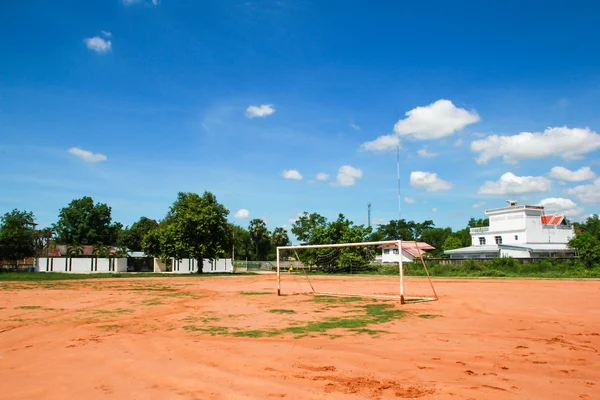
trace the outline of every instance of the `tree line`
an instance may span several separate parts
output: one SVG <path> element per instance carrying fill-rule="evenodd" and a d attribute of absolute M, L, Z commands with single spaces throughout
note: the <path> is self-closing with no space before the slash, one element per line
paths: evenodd
<path fill-rule="evenodd" d="M 83 245 L 93 245 L 95 254 L 104 255 L 111 249 L 118 248 L 121 254 L 127 251 L 142 251 L 149 255 L 163 259 L 172 258 L 212 259 L 235 256 L 236 260 L 274 260 L 276 256 L 276 247 L 291 244 L 286 228 L 279 227 L 270 232 L 263 220 L 253 218 L 245 228 L 228 221 L 229 210 L 210 192 L 200 194 L 180 192 L 163 220 L 158 221 L 144 216 L 128 227 L 112 220 L 112 208 L 106 204 L 96 202 L 90 197 L 75 199 L 59 211 L 57 222 L 46 228 L 36 230 L 34 213 L 27 211 L 13 210 L 0 217 L 0 259 L 15 260 L 32 256 L 44 249 L 57 244 L 66 245 L 71 256 L 78 256 Z M 300 244 L 324 244 L 392 240 L 415 240 L 427 242 L 436 248 L 429 253 L 435 257 L 442 257 L 444 251 L 472 245 L 470 229 L 489 225 L 489 219 L 470 219 L 464 228 L 457 230 L 447 227 L 436 227 L 432 219 L 419 222 L 402 219 L 372 227 L 357 225 L 342 214 L 332 221 L 317 213 L 304 212 L 292 225 L 291 232 Z M 578 226 L 577 234 L 570 245 L 579 249 L 582 260 L 591 265 L 600 263 L 600 222 L 595 214 Z M 319 252 L 304 250 L 307 257 L 313 260 L 319 256 Z M 349 257 L 363 257 L 357 252 L 344 252 Z"/>

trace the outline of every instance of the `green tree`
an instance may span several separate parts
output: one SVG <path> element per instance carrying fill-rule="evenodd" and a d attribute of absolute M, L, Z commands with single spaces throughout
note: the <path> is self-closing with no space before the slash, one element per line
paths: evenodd
<path fill-rule="evenodd" d="M 454 234 L 448 236 L 444 242 L 442 247 L 444 251 L 451 250 L 452 250 L 463 247 L 463 243 L 460 237 Z"/>
<path fill-rule="evenodd" d="M 471 217 L 468 222 L 467 227 L 469 228 L 484 227 L 489 226 L 489 218 L 481 219 L 476 219 L 472 217 Z"/>
<path fill-rule="evenodd" d="M 157 221 L 146 217 L 142 217 L 130 227 L 128 227 L 122 230 L 119 236 L 118 245 L 128 249 L 131 251 L 142 251 L 142 241 L 149 232 L 160 227 Z"/>
<path fill-rule="evenodd" d="M 436 248 L 431 253 L 432 255 L 438 257 L 443 255 L 444 248 L 443 247 L 446 241 L 452 234 L 452 229 L 448 227 L 446 228 L 431 228 L 424 230 L 420 237 L 419 241 L 420 240 L 429 244 Z"/>
<path fill-rule="evenodd" d="M 415 232 L 422 233 L 422 226 L 417 230 L 415 226 L 416 225 L 414 221 L 407 221 L 404 219 L 399 220 L 392 220 L 387 224 L 382 224 L 377 226 L 376 230 L 370 239 L 374 241 L 395 240 L 415 240 Z"/>
<path fill-rule="evenodd" d="M 302 244 L 315 244 L 316 238 L 323 235 L 323 230 L 326 229 L 327 219 L 323 216 L 317 213 L 310 214 L 305 211 L 293 224 L 291 231 Z"/>
<path fill-rule="evenodd" d="M 35 238 L 34 227 L 35 219 L 32 212 L 22 211 L 16 209 L 3 215 L 0 219 L 0 259 L 13 260 L 17 260 L 35 255 Z"/>
<path fill-rule="evenodd" d="M 270 233 L 265 223 L 262 219 L 254 219 L 250 221 L 248 230 L 255 248 L 255 260 L 265 260 L 270 250 L 271 244 L 271 238 Z"/>
<path fill-rule="evenodd" d="M 83 254 L 83 246 L 80 244 L 73 243 L 68 245 L 67 246 L 66 250 L 67 256 L 72 257 L 77 257 Z"/>
<path fill-rule="evenodd" d="M 570 248 L 577 249 L 581 260 L 589 267 L 593 267 L 600 266 L 600 221 L 598 215 L 592 215 L 582 224 L 578 228 L 574 237 L 569 241 L 568 245 Z"/>
<path fill-rule="evenodd" d="M 92 245 L 100 243 L 109 244 L 113 245 L 117 243 L 118 237 L 123 225 L 119 223 L 112 223 L 111 208 L 105 204 L 101 203 L 95 203 L 91 197 L 82 197 L 84 198 L 72 200 L 67 207 L 60 209 L 58 222 L 53 227 L 57 236 L 57 241 L 62 244 L 75 244 Z"/>
<path fill-rule="evenodd" d="M 276 228 L 275 228 L 271 236 L 271 245 L 274 249 L 275 248 L 282 246 L 286 246 L 290 244 L 290 240 L 287 231 L 282 227 L 278 227 Z"/>
<path fill-rule="evenodd" d="M 234 255 L 236 260 L 244 260 L 248 259 L 253 260 L 255 259 L 255 250 L 254 245 L 251 238 L 250 232 L 246 229 L 240 226 L 232 224 L 230 228 L 232 232 L 233 245 L 235 249 L 235 253 Z"/>
<path fill-rule="evenodd" d="M 231 248 L 232 236 L 230 225 L 227 221 L 228 209 L 217 201 L 216 196 L 209 192 L 204 192 L 203 196 L 193 193 L 186 193 L 180 192 L 165 219 L 160 225 L 158 229 L 151 230 L 142 241 L 143 250 L 148 254 L 164 259 L 171 258 L 179 259 L 190 258 L 198 260 L 209 259 L 216 259 L 229 253 Z M 202 269 L 198 268 L 200 274 Z"/>

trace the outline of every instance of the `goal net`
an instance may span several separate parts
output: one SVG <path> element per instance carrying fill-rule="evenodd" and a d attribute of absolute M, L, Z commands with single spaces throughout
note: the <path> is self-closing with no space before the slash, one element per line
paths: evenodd
<path fill-rule="evenodd" d="M 400 303 L 437 300 L 437 296 L 424 259 L 422 243 L 407 241 L 382 241 L 370 242 L 316 245 L 282 246 L 277 248 L 277 295 L 296 294 L 308 294 L 338 296 L 353 296 L 383 298 L 400 300 Z M 426 273 L 426 278 L 405 278 L 405 267 L 407 262 L 418 263 Z"/>

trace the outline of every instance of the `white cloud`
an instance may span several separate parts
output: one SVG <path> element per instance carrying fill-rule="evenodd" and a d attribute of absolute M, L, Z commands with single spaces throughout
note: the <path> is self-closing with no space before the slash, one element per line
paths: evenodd
<path fill-rule="evenodd" d="M 412 204 L 416 203 L 416 200 L 412 198 L 408 197 L 405 197 L 404 200 L 404 202 L 408 204 Z"/>
<path fill-rule="evenodd" d="M 127 6 L 130 5 L 136 4 L 141 2 L 141 0 L 123 0 L 123 4 Z"/>
<path fill-rule="evenodd" d="M 316 176 L 316 180 L 322 181 L 326 181 L 329 177 L 329 175 L 325 173 L 321 172 L 318 172 Z"/>
<path fill-rule="evenodd" d="M 459 147 L 463 145 L 463 143 L 464 143 L 462 138 L 460 138 L 455 141 L 454 146 Z"/>
<path fill-rule="evenodd" d="M 426 145 L 424 148 L 417 151 L 417 153 L 420 157 L 425 158 L 433 158 L 438 156 L 438 153 L 432 153 L 428 151 Z"/>
<path fill-rule="evenodd" d="M 74 147 L 68 150 L 69 153 L 74 155 L 89 163 L 95 163 L 105 161 L 108 159 L 104 154 L 98 153 L 93 153 L 89 151 L 80 148 Z"/>
<path fill-rule="evenodd" d="M 96 52 L 100 54 L 104 54 L 110 51 L 112 47 L 112 44 L 110 40 L 106 40 L 98 36 L 94 36 L 96 37 L 88 38 L 84 39 L 86 46 L 91 50 Z"/>
<path fill-rule="evenodd" d="M 356 182 L 356 180 L 363 177 L 363 173 L 361 170 L 348 165 L 340 167 L 338 171 L 337 178 L 336 182 L 331 185 L 338 186 L 353 186 Z"/>
<path fill-rule="evenodd" d="M 360 130 L 361 129 L 360 126 L 357 125 L 351 122 L 349 125 L 350 125 L 350 127 L 356 130 Z"/>
<path fill-rule="evenodd" d="M 600 135 L 588 128 L 572 128 L 562 127 L 547 128 L 543 133 L 524 132 L 511 136 L 504 136 L 492 135 L 480 140 L 472 141 L 471 150 L 479 154 L 475 161 L 480 164 L 484 164 L 495 158 L 502 157 L 506 163 L 515 164 L 520 160 L 534 158 L 542 158 L 552 156 L 560 157 L 564 159 L 580 159 L 585 154 L 600 148 Z"/>
<path fill-rule="evenodd" d="M 108 31 L 101 30 L 101 33 L 106 37 L 111 37 L 112 35 L 112 33 Z"/>
<path fill-rule="evenodd" d="M 273 105 L 268 104 L 270 105 L 264 105 L 256 106 L 252 105 L 247 108 L 246 111 L 246 115 L 248 118 L 261 117 L 265 117 L 271 115 L 276 111 L 273 107 Z"/>
<path fill-rule="evenodd" d="M 574 182 L 579 182 L 587 180 L 591 180 L 595 178 L 594 172 L 588 167 L 583 167 L 576 171 L 572 171 L 564 167 L 556 166 L 551 169 L 549 176 L 552 178 L 563 181 Z"/>
<path fill-rule="evenodd" d="M 413 171 L 410 175 L 410 185 L 415 188 L 424 189 L 429 192 L 433 192 L 444 191 L 452 189 L 453 185 L 452 183 L 443 180 L 438 177 L 436 173 L 427 172 L 419 171 Z"/>
<path fill-rule="evenodd" d="M 437 213 L 438 211 L 438 209 L 437 208 L 433 208 L 430 210 L 434 213 Z"/>
<path fill-rule="evenodd" d="M 600 203 L 600 177 L 593 182 L 593 183 L 585 185 L 580 185 L 570 189 L 566 190 L 566 194 L 574 195 L 581 201 L 589 204 Z"/>
<path fill-rule="evenodd" d="M 569 199 L 563 198 L 547 198 L 540 201 L 537 205 L 544 206 L 546 213 L 554 213 L 562 215 L 569 217 L 574 217 L 582 215 L 584 212 L 583 208 L 578 207 L 576 203 Z"/>
<path fill-rule="evenodd" d="M 364 151 L 387 151 L 391 150 L 396 149 L 399 143 L 399 137 L 395 134 L 388 135 L 383 135 L 372 141 L 361 144 L 360 149 Z"/>
<path fill-rule="evenodd" d="M 435 139 L 451 135 L 469 125 L 477 122 L 481 119 L 475 111 L 468 111 L 464 109 L 455 107 L 453 103 L 449 100 L 441 99 L 427 106 L 414 108 L 406 113 L 407 118 L 400 120 L 396 123 L 394 128 L 396 133 L 400 135 L 409 135 L 416 139 L 422 140 Z"/>
<path fill-rule="evenodd" d="M 235 218 L 240 219 L 246 219 L 250 218 L 250 214 L 249 210 L 245 209 L 239 209 L 234 215 Z"/>
<path fill-rule="evenodd" d="M 479 202 L 472 205 L 474 206 L 471 207 L 476 208 L 480 208 L 482 207 L 487 203 L 483 202 Z"/>
<path fill-rule="evenodd" d="M 301 180 L 304 178 L 298 170 L 290 169 L 292 170 L 284 170 L 281 175 L 286 179 L 297 180 Z"/>
<path fill-rule="evenodd" d="M 550 190 L 552 186 L 552 182 L 547 178 L 540 176 L 517 176 L 510 172 L 502 175 L 499 180 L 495 182 L 491 181 L 486 181 L 478 191 L 478 194 L 487 195 L 495 195 L 518 194 L 541 192 L 546 192 Z"/>

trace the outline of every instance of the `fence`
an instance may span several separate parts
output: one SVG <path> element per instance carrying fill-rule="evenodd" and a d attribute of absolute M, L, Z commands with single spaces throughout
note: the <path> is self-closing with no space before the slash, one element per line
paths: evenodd
<path fill-rule="evenodd" d="M 0 260 L 0 272 L 12 272 L 25 271 L 29 270 L 29 268 L 33 267 L 34 261 L 32 257 L 28 257 L 20 260 Z"/>
<path fill-rule="evenodd" d="M 496 258 L 471 258 L 459 259 L 437 258 L 426 258 L 425 260 L 427 264 L 452 265 L 461 265 L 466 262 L 475 261 L 490 261 L 499 258 L 495 257 Z M 559 262 L 563 262 L 575 260 L 579 260 L 579 257 L 550 257 L 528 258 L 511 258 L 515 261 L 525 265 L 537 262 L 543 260 L 551 260 Z"/>

